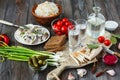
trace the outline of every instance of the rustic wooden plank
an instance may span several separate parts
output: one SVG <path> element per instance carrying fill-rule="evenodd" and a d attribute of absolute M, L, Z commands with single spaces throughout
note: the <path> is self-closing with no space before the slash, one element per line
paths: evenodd
<path fill-rule="evenodd" d="M 28 14 L 29 1 L 27 0 L 19 0 L 19 3 L 16 3 L 15 6 L 17 15 L 16 18 L 16 22 L 15 20 L 16 24 L 21 25 L 26 25 L 27 23 L 27 12 Z M 15 45 L 21 45 L 23 44 L 18 43 L 15 39 L 14 42 L 15 40 Z M 23 46 L 24 46 L 25 45 L 23 45 Z"/>
<path fill-rule="evenodd" d="M 17 4 L 16 5 L 15 0 L 0 0 L 0 19 L 4 19 L 14 23 L 17 24 L 22 25 L 30 23 L 36 24 L 40 24 L 38 23 L 37 23 L 31 13 L 31 8 L 37 3 L 41 3 L 45 1 L 46 0 L 21 0 L 19 1 L 23 3 Z M 46 80 L 46 76 L 48 72 L 54 69 L 56 67 L 48 67 L 47 69 L 36 74 L 36 73 L 29 69 L 27 63 L 23 62 L 19 62 L 11 61 L 7 60 L 6 62 L 0 63 L 0 80 Z M 49 0 L 47 1 L 52 1 L 60 4 L 63 5 L 63 13 L 62 17 L 64 17 L 64 16 L 69 18 L 76 19 L 80 18 L 81 11 L 85 10 L 86 11 L 85 14 L 88 11 L 90 13 L 92 12 L 93 2 L 92 0 Z M 88 70 L 88 71 L 87 75 L 82 78 L 78 77 L 77 72 L 76 74 L 76 69 L 71 69 L 63 71 L 61 75 L 60 76 L 61 80 L 67 80 L 68 73 L 71 72 L 74 74 L 77 80 L 119 80 L 120 78 L 120 67 L 119 69 L 120 63 L 115 64 L 117 65 L 111 66 L 104 65 L 104 63 L 100 60 L 101 61 L 98 68 L 98 71 L 103 69 L 106 68 L 110 68 L 115 69 L 116 73 L 117 73 L 116 76 L 112 77 L 108 76 L 110 75 L 105 74 L 98 78 L 95 77 L 95 74 L 93 75 L 90 70 L 92 65 L 89 65 L 85 67 L 84 68 Z M 102 8 L 102 10 L 101 12 L 105 15 L 106 19 L 116 20 L 116 21 L 120 22 L 120 9 L 119 11 L 120 5 L 119 0 L 96 0 L 96 4 Z M 30 48 L 36 50 L 43 50 L 44 43 L 37 46 L 26 46 L 21 44 L 16 41 L 15 40 L 13 36 L 16 29 L 16 28 L 3 25 L 0 24 L 0 33 L 5 33 L 9 36 L 11 41 L 11 45 L 19 45 Z M 119 33 L 120 35 L 120 27 L 113 32 L 114 33 Z M 116 51 L 118 50 L 119 51 L 116 47 L 118 47 L 115 45 L 110 48 Z M 51 27 L 49 24 L 48 28 L 46 25 L 45 27 L 49 29 L 50 32 L 52 32 Z M 86 1 L 85 2 L 85 3 L 82 2 Z M 82 9 L 83 7 L 83 10 Z"/>
<path fill-rule="evenodd" d="M 72 10 L 73 14 L 72 17 L 73 15 L 73 19 L 76 19 L 74 20 L 81 18 L 81 8 L 83 8 L 83 5 L 82 7 L 81 5 L 83 4 L 78 4 L 81 2 L 77 0 L 71 0 L 71 2 L 72 4 L 76 4 L 77 5 L 72 5 L 72 9 L 73 11 Z M 81 7 L 80 7 L 78 6 L 81 6 Z"/>
<path fill-rule="evenodd" d="M 2 64 L 1 72 L 3 69 L 3 73 L 0 74 L 3 76 L 0 76 L 0 80 L 16 80 L 16 79 L 20 80 L 20 73 L 18 71 L 19 69 L 16 69 L 14 68 L 12 72 L 12 68 L 11 70 L 13 64 L 15 66 L 14 63 L 10 61 L 7 60 L 7 61 Z M 8 0 L 7 2 L 6 0 L 7 5 L 6 3 L 6 7 L 5 11 L 6 9 L 5 18 L 4 20 L 6 20 L 14 23 L 16 18 L 16 11 L 15 13 L 16 9 L 14 7 L 15 3 L 13 3 L 13 2 Z M 17 30 L 13 27 L 11 27 L 4 25 L 2 31 L 2 33 L 5 33 L 10 37 L 11 43 L 12 46 L 14 43 L 14 39 L 13 35 L 15 30 Z M 17 74 L 14 74 L 14 70 L 15 72 L 17 70 Z M 18 64 L 16 66 L 19 66 L 20 67 Z"/>
<path fill-rule="evenodd" d="M 25 66 L 27 66 L 27 64 L 26 65 L 23 63 L 14 62 L 6 61 L 6 63 L 5 61 L 6 65 L 1 65 L 4 67 L 1 69 L 5 71 L 9 70 L 9 74 L 8 73 L 8 72 L 3 73 L 6 75 L 0 77 L 2 78 L 0 79 L 5 80 L 25 80 L 23 79 L 28 80 L 32 79 L 31 78 L 30 79 L 29 74 L 24 73 L 22 73 L 26 71 L 30 68 L 27 67 L 27 69 Z M 16 24 L 21 25 L 26 24 L 26 17 L 27 15 L 26 10 L 27 12 L 26 8 L 27 10 L 26 6 L 28 6 L 23 4 L 25 3 L 26 4 L 28 3 L 24 1 L 23 2 L 22 1 L 23 5 L 21 4 L 16 5 L 14 0 L 12 1 L 9 0 L 8 3 L 10 4 L 6 6 L 8 6 L 6 10 L 5 20 L 12 22 Z M 2 31 L 6 33 L 10 38 L 11 42 L 11 45 L 16 45 L 14 44 L 18 42 L 14 42 L 15 40 L 13 36 L 14 35 L 14 31 L 17 29 L 13 27 L 3 26 L 3 30 Z M 10 69 L 9 68 L 11 68 L 10 63 L 11 64 L 14 66 L 13 69 L 8 70 Z M 27 77 L 25 79 L 25 76 L 29 76 Z M 7 67 L 8 65 L 9 67 L 8 69 Z M 27 70 L 23 71 L 25 69 L 24 68 Z M 7 34 L 10 33 L 12 34 Z M 24 65 L 24 67 L 23 66 L 21 65 Z M 6 76 L 8 77 L 5 77 Z"/>
<path fill-rule="evenodd" d="M 14 5 L 16 4 L 8 0 L 8 4 L 6 5 L 7 7 L 6 6 L 6 11 L 4 20 L 14 23 L 15 23 L 16 15 L 17 17 L 16 10 L 14 7 L 16 7 Z M 15 44 L 13 35 L 15 30 L 16 30 L 16 28 L 4 25 L 3 26 L 2 31 L 1 32 L 6 34 L 10 37 L 11 43 L 9 44 L 14 45 Z"/>
<path fill-rule="evenodd" d="M 120 1 L 120 0 L 115 0 L 116 8 L 120 19 L 120 3 L 119 5 Z"/>
<path fill-rule="evenodd" d="M 79 10 L 80 14 L 80 18 L 85 19 L 89 18 L 88 17 L 88 12 L 86 6 L 86 0 L 78 0 Z"/>
<path fill-rule="evenodd" d="M 93 0 L 86 0 L 86 5 L 85 5 L 87 9 L 88 13 L 88 15 L 93 12 L 92 7 L 93 9 Z"/>
<path fill-rule="evenodd" d="M 12 77 L 11 64 L 11 62 L 9 61 L 5 61 L 7 62 L 1 63 L 0 74 L 1 74 L 0 79 L 1 80 L 11 80 L 10 76 L 11 77 Z M 7 8 L 11 6 L 7 4 L 9 4 L 8 0 L 5 1 L 1 1 L 0 4 L 1 12 L 2 14 L 0 16 L 2 16 L 1 19 L 6 19 L 6 14 L 7 16 L 6 12 L 8 11 L 8 12 L 13 12 L 11 11 L 9 10 L 13 10 L 11 9 L 7 10 L 9 9 Z M 9 26 L 9 29 L 7 26 L 3 25 L 3 27 L 0 27 L 1 29 L 1 33 L 6 33 L 9 37 L 11 34 L 8 33 L 11 33 L 10 28 Z M 12 13 L 9 14 L 11 15 Z M 7 28 L 5 28 L 6 26 Z M 5 3 L 6 3 L 6 4 L 5 5 Z M 2 8 L 2 6 L 3 6 L 3 7 Z M 13 13 L 13 14 L 14 14 L 15 13 Z M 11 19 L 12 19 L 12 18 L 11 17 Z M 8 35 L 8 34 L 9 34 L 10 35 Z M 12 36 L 12 37 L 13 37 L 14 36 Z"/>
<path fill-rule="evenodd" d="M 106 13 L 112 17 L 109 19 L 114 20 L 116 20 L 114 21 L 120 22 L 119 19 L 119 17 L 116 9 L 115 2 L 111 0 L 107 0 L 105 1 L 106 3 L 106 9 L 109 11 Z M 109 18 L 109 17 L 108 16 L 108 18 Z"/>
<path fill-rule="evenodd" d="M 63 0 L 63 7 L 64 17 L 72 18 L 73 14 L 72 9 L 71 3 L 72 5 L 71 0 Z"/>
<path fill-rule="evenodd" d="M 101 9 L 100 13 L 101 12 L 105 17 L 107 21 L 108 20 L 107 17 L 108 17 L 107 14 L 105 6 L 104 0 L 98 0 L 96 1 L 97 7 L 98 5 Z"/>
<path fill-rule="evenodd" d="M 6 0 L 6 2 L 2 0 L 0 0 L 0 19 L 4 19 L 7 6 L 6 5 L 8 4 Z M 2 24 L 0 24 L 0 34 L 2 31 Z"/>
<path fill-rule="evenodd" d="M 7 5 L 6 7 L 7 3 L 7 0 L 6 2 L 2 0 L 0 0 L 0 19 L 4 19 L 6 10 Z M 4 72 L 2 69 L 2 65 L 5 63 L 0 63 L 0 74 Z M 0 26 L 0 35 L 2 32 L 2 28 L 3 28 L 1 23 Z"/>

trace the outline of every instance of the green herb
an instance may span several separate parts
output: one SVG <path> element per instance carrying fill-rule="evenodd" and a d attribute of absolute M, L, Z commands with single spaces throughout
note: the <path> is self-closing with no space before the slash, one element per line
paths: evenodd
<path fill-rule="evenodd" d="M 112 37 L 120 38 L 120 34 L 111 34 Z"/>
<path fill-rule="evenodd" d="M 112 44 L 116 44 L 117 42 L 117 38 L 120 38 L 120 35 L 118 34 L 111 34 L 110 41 L 111 39 Z"/>
<path fill-rule="evenodd" d="M 99 45 L 97 44 L 87 44 L 88 48 L 93 49 L 95 49 L 99 47 Z"/>
<path fill-rule="evenodd" d="M 112 44 L 116 44 L 117 43 L 117 39 L 115 37 L 111 36 L 110 39 L 112 43 Z"/>

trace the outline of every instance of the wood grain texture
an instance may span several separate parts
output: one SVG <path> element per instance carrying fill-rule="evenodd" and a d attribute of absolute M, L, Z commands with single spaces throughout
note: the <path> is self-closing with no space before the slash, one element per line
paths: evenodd
<path fill-rule="evenodd" d="M 24 25 L 29 23 L 38 24 L 35 20 L 31 13 L 31 10 L 34 5 L 45 1 L 47 0 L 17 0 L 21 2 L 16 4 L 16 0 L 5 0 L 0 0 L 0 19 L 6 20 L 14 23 L 20 25 Z M 49 67 L 45 70 L 38 73 L 33 72 L 35 71 L 30 70 L 28 65 L 24 62 L 19 62 L 6 60 L 5 62 L 1 63 L 0 64 L 0 80 L 46 80 L 46 77 L 47 73 L 54 69 L 56 67 Z M 85 18 L 86 20 L 88 13 L 89 15 L 92 11 L 93 4 L 93 0 L 48 0 L 49 1 L 53 1 L 53 2 L 61 4 L 63 9 L 63 13 L 62 13 L 61 17 L 66 17 L 71 18 L 75 20 L 81 18 Z M 68 73 L 71 72 L 75 75 L 76 79 L 77 80 L 119 80 L 120 78 L 120 62 L 113 66 L 108 66 L 103 63 L 102 64 L 101 58 L 98 65 L 98 69 L 97 71 L 103 70 L 105 68 L 111 68 L 115 70 L 117 74 L 113 77 L 112 77 L 107 74 L 105 74 L 97 78 L 92 74 L 90 70 L 91 70 L 92 64 L 84 67 L 88 71 L 87 75 L 82 78 L 80 78 L 77 74 L 76 69 L 70 69 L 63 71 L 61 75 L 59 76 L 61 79 L 62 80 L 67 80 Z M 100 6 L 102 8 L 101 13 L 103 13 L 106 18 L 106 20 L 114 20 L 118 22 L 120 24 L 120 0 L 96 0 L 96 5 Z M 29 46 L 23 45 L 17 42 L 14 38 L 14 33 L 16 30 L 16 28 L 0 24 L 0 33 L 4 33 L 8 35 L 9 36 L 11 41 L 10 44 L 11 45 L 18 45 L 30 48 L 36 50 L 43 50 L 44 43 L 36 46 Z M 52 36 L 54 34 L 52 28 L 51 30 L 51 25 L 47 26 L 45 26 L 51 33 Z M 117 45 L 113 45 L 111 48 L 112 50 L 120 52 L 117 48 Z M 120 34 L 120 25 L 115 31 L 111 32 L 114 33 Z M 120 40 L 118 40 L 119 41 L 120 43 Z"/>

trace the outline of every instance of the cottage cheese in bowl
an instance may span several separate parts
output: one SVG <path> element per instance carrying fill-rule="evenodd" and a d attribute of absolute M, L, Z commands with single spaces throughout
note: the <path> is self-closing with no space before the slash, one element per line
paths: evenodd
<path fill-rule="evenodd" d="M 35 11 L 35 14 L 39 16 L 46 17 L 54 16 L 55 15 L 59 13 L 59 10 L 56 4 L 52 2 L 45 1 L 45 2 L 38 5 Z"/>

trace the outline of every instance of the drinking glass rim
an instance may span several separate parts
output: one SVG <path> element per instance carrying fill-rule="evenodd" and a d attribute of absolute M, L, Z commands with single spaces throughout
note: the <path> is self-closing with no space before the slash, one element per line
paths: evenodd
<path fill-rule="evenodd" d="M 75 20 L 76 24 L 87 24 L 87 20 L 85 19 L 79 19 Z M 78 23 L 78 21 L 79 21 L 79 22 Z"/>

